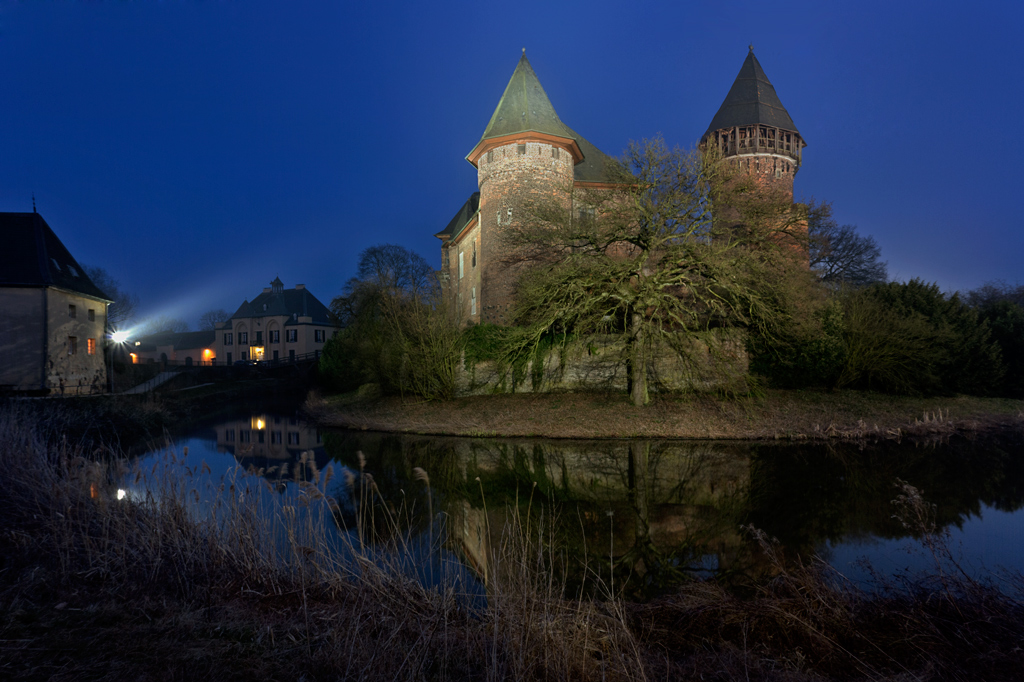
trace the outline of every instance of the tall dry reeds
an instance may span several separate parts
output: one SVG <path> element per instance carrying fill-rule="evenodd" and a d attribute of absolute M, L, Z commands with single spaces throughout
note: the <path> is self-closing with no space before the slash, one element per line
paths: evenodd
<path fill-rule="evenodd" d="M 56 677 L 48 666 L 75 671 L 74 679 L 108 677 L 115 679 L 186 677 L 191 679 L 287 677 L 312 679 L 487 680 L 644 680 L 639 654 L 616 609 L 562 598 L 559 581 L 542 558 L 545 544 L 519 523 L 502 532 L 503 541 L 492 553 L 486 607 L 463 599 L 456 582 L 427 587 L 407 569 L 415 540 L 399 526 L 400 509 L 382 514 L 363 509 L 353 533 L 338 532 L 334 525 L 342 516 L 327 492 L 327 474 L 313 470 L 296 495 L 281 505 L 267 479 L 234 474 L 213 482 L 203 464 L 191 465 L 185 453 L 168 455 L 184 474 L 152 478 L 156 470 L 132 471 L 128 462 L 91 453 L 58 437 L 44 438 L 15 411 L 0 412 L 0 615 L 0 640 L 27 644 L 0 647 L 0 671 L 5 679 Z M 366 508 L 377 493 L 368 474 L 355 480 Z M 131 492 L 119 500 L 119 484 Z"/>

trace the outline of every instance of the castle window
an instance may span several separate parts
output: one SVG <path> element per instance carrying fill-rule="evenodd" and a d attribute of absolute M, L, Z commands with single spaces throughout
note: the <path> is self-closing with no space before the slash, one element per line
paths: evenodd
<path fill-rule="evenodd" d="M 76 306 L 73 304 L 69 304 L 68 309 L 68 314 L 69 318 L 75 318 L 77 317 L 77 313 Z"/>
<path fill-rule="evenodd" d="M 557 159 L 559 158 L 560 150 L 560 149 L 556 147 L 552 147 L 551 152 L 552 158 Z"/>
<path fill-rule="evenodd" d="M 493 150 L 487 151 L 487 155 L 486 162 L 489 164 L 493 162 Z"/>
<path fill-rule="evenodd" d="M 474 286 L 471 290 L 471 300 L 470 298 L 471 306 L 471 314 L 476 316 L 477 312 L 477 306 L 476 289 Z"/>
<path fill-rule="evenodd" d="M 96 351 L 96 340 L 93 338 L 87 338 L 87 355 L 94 355 Z"/>
<path fill-rule="evenodd" d="M 464 277 L 464 252 L 460 251 L 459 255 L 458 276 L 460 280 Z"/>
<path fill-rule="evenodd" d="M 475 269 L 477 262 L 477 255 L 476 244 L 474 240 L 472 255 L 471 264 Z"/>
<path fill-rule="evenodd" d="M 68 336 L 68 355 L 75 355 L 77 352 L 77 337 L 73 336 Z"/>
<path fill-rule="evenodd" d="M 525 155 L 526 153 L 526 144 L 518 144 L 517 147 L 517 153 L 521 155 Z"/>
<path fill-rule="evenodd" d="M 91 321 L 95 321 L 95 310 L 93 309 L 88 309 L 88 320 Z"/>
<path fill-rule="evenodd" d="M 297 342 L 297 329 L 291 329 L 286 331 L 286 341 L 293 343 Z"/>

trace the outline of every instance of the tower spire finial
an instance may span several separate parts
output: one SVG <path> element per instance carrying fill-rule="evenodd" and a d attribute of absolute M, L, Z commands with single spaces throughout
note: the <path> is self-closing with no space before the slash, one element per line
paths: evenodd
<path fill-rule="evenodd" d="M 525 47 L 523 47 L 522 50 L 523 55 L 525 56 Z"/>
<path fill-rule="evenodd" d="M 752 43 L 747 47 L 749 47 L 749 51 L 751 52 L 753 51 L 753 47 Z"/>

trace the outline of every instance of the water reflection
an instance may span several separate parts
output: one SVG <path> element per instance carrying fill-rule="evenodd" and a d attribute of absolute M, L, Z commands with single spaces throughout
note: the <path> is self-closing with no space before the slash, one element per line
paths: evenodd
<path fill-rule="evenodd" d="M 959 438 L 943 444 L 886 443 L 868 448 L 850 444 L 808 445 L 720 442 L 499 439 L 450 438 L 319 430 L 296 419 L 272 414 L 248 414 L 187 440 L 215 472 L 247 470 L 266 480 L 282 504 L 292 504 L 300 489 L 328 471 L 334 480 L 322 490 L 332 498 L 333 524 L 356 548 L 404 547 L 411 572 L 427 583 L 454 574 L 479 595 L 504 567 L 496 559 L 512 540 L 507 529 L 518 526 L 543 550 L 536 559 L 562 576 L 571 591 L 607 589 L 611 585 L 640 597 L 692 575 L 749 576 L 771 570 L 744 527 L 752 525 L 779 539 L 787 557 L 822 555 L 859 580 L 868 577 L 851 565 L 861 555 L 883 570 L 930 569 L 928 557 L 894 553 L 915 547 L 914 533 L 893 517 L 894 482 L 900 478 L 919 488 L 934 506 L 937 525 L 952 530 L 969 570 L 982 571 L 994 545 L 1000 548 L 999 562 L 1014 571 L 1024 567 L 1018 540 L 1024 527 L 1024 465 L 1019 434 L 974 440 Z M 456 559 L 464 569 L 453 573 Z"/>

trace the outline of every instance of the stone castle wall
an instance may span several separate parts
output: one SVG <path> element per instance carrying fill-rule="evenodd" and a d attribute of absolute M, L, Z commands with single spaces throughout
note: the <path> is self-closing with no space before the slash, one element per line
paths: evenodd
<path fill-rule="evenodd" d="M 541 360 L 532 360 L 517 371 L 493 361 L 470 363 L 463 359 L 458 370 L 456 394 L 461 396 L 506 393 L 590 391 L 626 392 L 628 386 L 627 351 L 624 340 L 617 336 L 605 336 L 587 343 L 549 350 Z M 651 392 L 726 390 L 743 390 L 749 366 L 743 335 L 733 330 L 717 330 L 703 333 L 674 349 L 663 341 L 656 344 L 648 376 Z"/>

